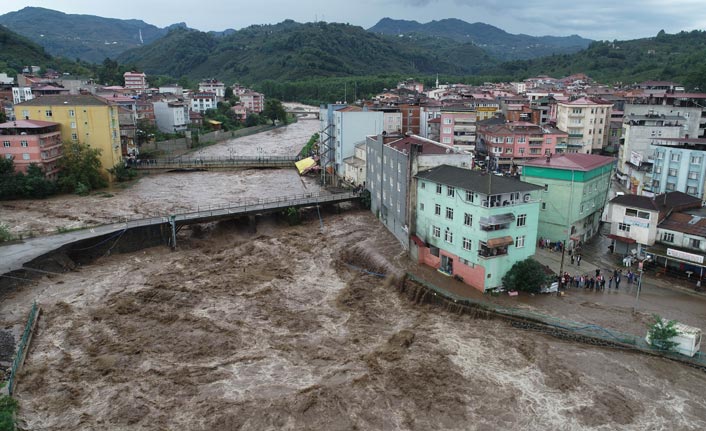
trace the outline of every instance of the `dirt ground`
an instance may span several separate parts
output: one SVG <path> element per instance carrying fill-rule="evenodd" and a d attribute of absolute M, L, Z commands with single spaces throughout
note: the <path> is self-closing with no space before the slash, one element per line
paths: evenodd
<path fill-rule="evenodd" d="M 307 429 L 464 430 L 473 429 L 588 430 L 703 429 L 706 424 L 706 400 L 701 396 L 706 374 L 665 360 L 626 352 L 579 345 L 512 328 L 505 323 L 450 314 L 438 308 L 414 305 L 397 292 L 392 281 L 362 271 L 396 274 L 407 265 L 397 241 L 367 212 L 355 211 L 324 217 L 323 230 L 312 212 L 301 226 L 289 227 L 271 217 L 260 221 L 256 234 L 232 223 L 215 225 L 195 236 L 183 230 L 178 252 L 159 247 L 130 254 L 106 257 L 75 272 L 44 277 L 37 285 L 5 298 L 0 309 L 3 316 L 36 298 L 45 309 L 17 393 L 21 408 L 19 416 L 26 429 L 150 429 Z"/>
<path fill-rule="evenodd" d="M 704 373 L 671 362 L 632 353 L 574 344 L 513 328 L 501 322 L 451 314 L 439 308 L 411 304 L 396 291 L 393 283 L 360 270 L 395 273 L 410 265 L 397 241 L 369 213 L 355 211 L 325 215 L 321 223 L 315 213 L 307 213 L 304 225 L 291 227 L 273 218 L 260 219 L 256 234 L 233 222 L 182 231 L 177 253 L 161 246 L 129 254 L 108 256 L 68 274 L 46 276 L 33 285 L 0 298 L 0 335 L 19 334 L 31 302 L 36 299 L 44 310 L 17 392 L 21 407 L 19 417 L 25 429 L 113 430 L 210 429 L 358 429 L 415 430 L 440 429 L 614 430 L 705 429 Z M 152 175 L 124 188 L 119 187 L 86 197 L 65 196 L 39 201 L 14 201 L 0 205 L 0 220 L 17 232 L 28 230 L 47 232 L 109 221 L 115 217 L 146 216 L 253 198 L 319 191 L 316 178 L 301 178 L 289 170 L 251 170 L 247 171 Z M 641 327 L 644 316 L 577 296 L 523 298 L 510 304 L 617 329 Z M 317 120 L 303 120 L 272 135 L 258 135 L 208 147 L 213 156 L 263 152 L 279 154 L 302 146 L 318 127 Z M 0 347 L 15 341 L 0 336 Z"/>

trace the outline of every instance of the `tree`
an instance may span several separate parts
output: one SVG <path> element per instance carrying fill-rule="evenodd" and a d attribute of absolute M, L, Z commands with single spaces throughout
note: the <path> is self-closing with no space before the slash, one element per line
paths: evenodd
<path fill-rule="evenodd" d="M 287 114 L 282 104 L 279 100 L 275 99 L 267 99 L 265 103 L 265 107 L 261 114 L 264 117 L 272 121 L 272 125 L 274 126 L 277 120 L 283 123 L 283 124 L 287 124 Z"/>
<path fill-rule="evenodd" d="M 515 263 L 509 271 L 503 276 L 502 281 L 504 287 L 509 291 L 523 291 L 533 293 L 539 293 L 542 286 L 551 281 L 551 277 L 546 272 L 544 267 L 538 262 L 530 257 L 526 259 Z"/>
<path fill-rule="evenodd" d="M 658 315 L 654 314 L 653 317 L 653 323 L 648 326 L 648 339 L 651 346 L 656 349 L 665 351 L 672 352 L 678 344 L 677 342 L 673 341 L 673 337 L 677 336 L 679 333 L 676 327 L 676 321 L 672 320 L 667 321 L 663 319 Z"/>
<path fill-rule="evenodd" d="M 26 175 L 22 175 L 22 195 L 31 198 L 44 198 L 52 195 L 56 193 L 56 183 L 47 179 L 44 170 L 38 165 L 33 163 L 28 166 Z"/>
<path fill-rule="evenodd" d="M 4 110 L 5 109 L 0 109 L 0 123 L 3 123 L 7 121 L 7 116 Z"/>
<path fill-rule="evenodd" d="M 107 186 L 107 181 L 101 171 L 100 150 L 77 142 L 64 142 L 63 156 L 59 161 L 60 170 L 58 183 L 62 191 L 70 193 L 82 191 L 86 191 Z"/>

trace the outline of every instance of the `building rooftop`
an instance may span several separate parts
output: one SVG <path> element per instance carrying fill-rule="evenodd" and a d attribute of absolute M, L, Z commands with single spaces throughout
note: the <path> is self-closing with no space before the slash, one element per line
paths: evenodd
<path fill-rule="evenodd" d="M 623 195 L 617 196 L 610 200 L 610 204 L 616 204 L 628 207 L 632 207 L 652 211 L 659 211 L 659 207 L 655 201 L 650 197 L 638 195 L 630 194 Z"/>
<path fill-rule="evenodd" d="M 409 153 L 411 147 L 414 143 L 422 148 L 418 151 L 422 154 L 444 154 L 452 152 L 452 147 L 430 140 L 414 136 L 406 136 L 402 138 L 385 144 L 400 151 L 405 151 Z"/>
<path fill-rule="evenodd" d="M 615 162 L 615 159 L 611 157 L 591 154 L 569 153 L 550 157 L 528 161 L 523 165 L 527 166 L 548 168 L 568 170 L 589 171 Z"/>
<path fill-rule="evenodd" d="M 665 229 L 706 238 L 706 218 L 685 213 L 675 212 L 670 215 L 658 225 L 660 229 Z"/>
<path fill-rule="evenodd" d="M 613 105 L 613 103 L 609 101 L 595 97 L 582 97 L 572 101 L 561 101 L 558 103 L 569 105 Z"/>
<path fill-rule="evenodd" d="M 515 192 L 520 192 L 538 190 L 544 188 L 537 185 L 524 182 L 511 178 L 486 173 L 482 171 L 477 171 L 446 165 L 441 165 L 431 169 L 418 173 L 415 178 L 423 179 L 487 195 L 491 195 Z"/>
<path fill-rule="evenodd" d="M 49 127 L 56 126 L 60 125 L 60 123 L 44 121 L 36 120 L 17 120 L 15 121 L 11 121 L 0 124 L 0 129 L 33 129 Z"/>
<path fill-rule="evenodd" d="M 17 104 L 17 106 L 47 106 L 58 105 L 81 106 L 108 106 L 109 102 L 102 98 L 92 95 L 82 95 L 84 94 L 76 95 L 62 94 L 60 95 L 43 95 L 33 99 Z"/>

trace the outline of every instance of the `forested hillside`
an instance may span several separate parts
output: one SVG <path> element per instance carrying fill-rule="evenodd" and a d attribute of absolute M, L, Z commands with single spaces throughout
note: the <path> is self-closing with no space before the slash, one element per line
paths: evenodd
<path fill-rule="evenodd" d="M 22 71 L 23 67 L 30 65 L 38 65 L 47 63 L 51 60 L 51 56 L 46 53 L 42 47 L 19 35 L 1 26 L 0 27 L 0 72 L 4 72 L 11 76 L 13 76 Z"/>
<path fill-rule="evenodd" d="M 506 60 L 529 59 L 554 54 L 573 53 L 585 48 L 590 44 L 591 40 L 575 35 L 563 37 L 553 36 L 532 36 L 524 34 L 512 34 L 491 25 L 479 22 L 471 23 L 458 19 L 445 19 L 422 24 L 416 21 L 399 20 L 384 18 L 368 31 L 387 35 L 417 37 L 421 36 L 442 38 L 464 43 L 471 42 L 485 50 L 489 54 L 497 59 Z"/>
<path fill-rule="evenodd" d="M 680 82 L 691 88 L 706 90 L 706 32 L 697 30 L 689 32 L 682 32 L 675 34 L 666 34 L 663 30 L 656 37 L 625 41 L 601 42 L 594 42 L 587 49 L 571 55 L 556 55 L 538 59 L 505 63 L 487 71 L 491 74 L 506 73 L 519 77 L 525 77 L 540 74 L 545 74 L 559 77 L 578 72 L 582 72 L 599 81 L 610 83 L 620 82 L 626 84 L 648 80 L 667 80 Z"/>
<path fill-rule="evenodd" d="M 451 41 L 447 44 L 435 38 L 389 38 L 376 35 L 356 26 L 342 24 L 314 23 L 300 24 L 293 21 L 286 21 L 276 25 L 252 26 L 229 35 L 221 37 L 193 30 L 175 29 L 163 38 L 145 47 L 128 51 L 117 59 L 122 63 L 133 63 L 149 74 L 154 74 L 200 78 L 212 76 L 225 80 L 239 80 L 243 82 L 255 82 L 267 79 L 280 80 L 297 80 L 321 77 L 338 77 L 383 74 L 425 74 L 442 73 L 458 75 L 474 74 L 495 63 L 484 51 L 469 43 L 463 44 Z"/>
<path fill-rule="evenodd" d="M 168 30 L 159 28 L 139 20 L 121 20 L 88 15 L 75 15 L 37 7 L 27 7 L 21 10 L 5 14 L 0 16 L 0 24 L 44 47 L 51 55 L 97 63 L 102 61 L 107 57 L 114 58 L 128 49 L 142 45 L 140 34 L 145 44 L 151 43 L 166 34 Z"/>

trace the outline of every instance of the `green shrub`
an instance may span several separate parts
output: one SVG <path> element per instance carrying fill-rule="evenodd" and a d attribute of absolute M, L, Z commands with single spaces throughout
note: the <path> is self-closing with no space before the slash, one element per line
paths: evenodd
<path fill-rule="evenodd" d="M 4 224 L 0 224 L 0 243 L 2 242 L 9 241 L 14 239 L 14 237 L 11 233 L 8 226 Z"/>
<path fill-rule="evenodd" d="M 671 339 L 679 334 L 678 330 L 676 328 L 676 321 L 672 320 L 667 321 L 655 314 L 653 317 L 653 323 L 649 326 L 648 337 L 651 347 L 662 351 L 673 352 L 678 343 Z"/>

